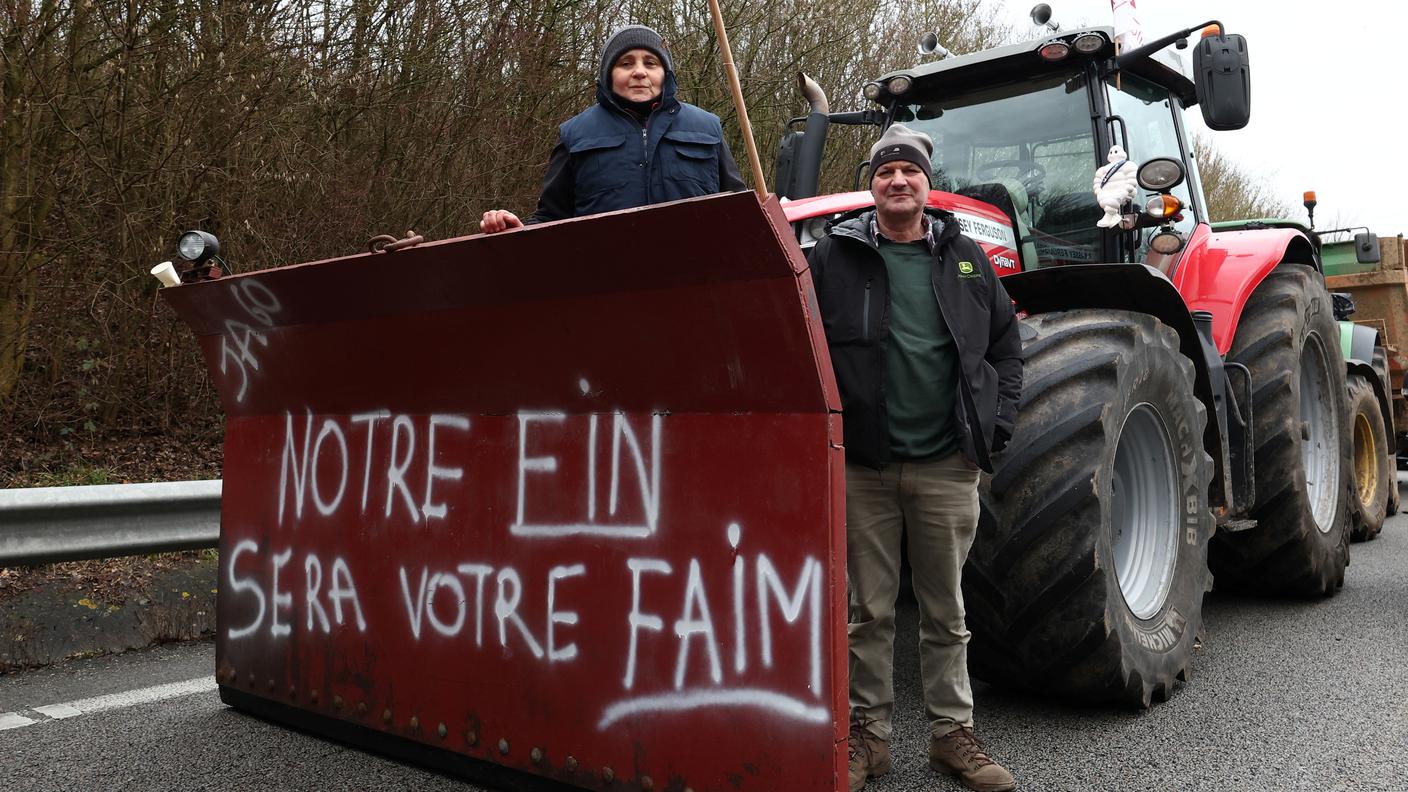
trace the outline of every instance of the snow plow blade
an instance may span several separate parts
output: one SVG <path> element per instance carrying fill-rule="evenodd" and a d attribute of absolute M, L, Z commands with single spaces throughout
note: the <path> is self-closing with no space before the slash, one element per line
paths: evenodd
<path fill-rule="evenodd" d="M 218 608 L 217 679 L 225 703 L 298 728 L 512 788 L 643 790 L 832 790 L 844 788 L 847 716 L 842 456 L 838 400 L 806 265 L 778 204 L 738 193 L 251 273 L 161 290 L 196 335 L 227 415 Z"/>

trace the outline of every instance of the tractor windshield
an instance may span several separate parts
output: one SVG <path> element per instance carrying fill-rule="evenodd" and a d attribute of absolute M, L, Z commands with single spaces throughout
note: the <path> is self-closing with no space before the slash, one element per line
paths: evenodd
<path fill-rule="evenodd" d="M 1123 74 L 1120 80 L 1108 78 L 1105 86 L 1112 112 L 1124 121 L 1127 129 L 1127 151 L 1134 162 L 1143 162 L 1154 157 L 1174 157 L 1186 163 L 1194 161 L 1181 149 L 1179 133 L 1175 123 L 1175 113 L 1179 112 L 1169 90 L 1131 74 Z M 1170 191 L 1187 207 L 1175 226 L 1186 238 L 1191 235 L 1198 220 L 1189 185 L 1196 183 L 1197 174 L 1193 173 Z M 1151 233 L 1146 229 L 1139 237 L 1134 260 L 1142 260 L 1146 254 Z M 1156 193 L 1141 189 L 1137 196 L 1137 205 L 1141 206 Z"/>
<path fill-rule="evenodd" d="M 1095 224 L 1102 214 L 1091 191 L 1091 182 L 1097 163 L 1094 127 L 1085 77 L 1079 73 L 1068 73 L 1009 85 L 984 88 L 898 108 L 895 120 L 929 134 L 935 142 L 934 187 L 988 201 L 1014 217 L 1026 268 L 1098 261 L 1100 236 Z"/>

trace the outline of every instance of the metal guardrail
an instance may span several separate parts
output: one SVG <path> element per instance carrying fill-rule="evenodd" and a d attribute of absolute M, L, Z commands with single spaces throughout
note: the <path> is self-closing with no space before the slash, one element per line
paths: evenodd
<path fill-rule="evenodd" d="M 208 548 L 218 544 L 222 480 L 33 488 L 0 490 L 0 567 Z"/>

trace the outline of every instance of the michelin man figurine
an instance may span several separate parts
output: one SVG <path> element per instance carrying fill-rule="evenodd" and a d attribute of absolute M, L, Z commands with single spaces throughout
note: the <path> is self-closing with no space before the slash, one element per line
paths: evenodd
<path fill-rule="evenodd" d="M 1107 156 L 1108 164 L 1097 169 L 1093 182 L 1092 187 L 1098 203 L 1104 210 L 1104 215 L 1097 223 L 1098 227 L 1109 228 L 1118 226 L 1122 221 L 1120 210 L 1125 203 L 1134 199 L 1137 189 L 1136 175 L 1137 164 L 1131 161 L 1121 146 L 1117 144 L 1111 147 Z"/>

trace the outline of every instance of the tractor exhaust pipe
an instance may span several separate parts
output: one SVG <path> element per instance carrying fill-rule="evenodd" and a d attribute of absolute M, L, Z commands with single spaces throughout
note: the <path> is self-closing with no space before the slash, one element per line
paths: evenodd
<path fill-rule="evenodd" d="M 798 72 L 798 87 L 810 106 L 795 164 L 796 172 L 794 195 L 788 196 L 794 199 L 808 198 L 817 195 L 824 146 L 829 126 L 829 103 L 824 91 L 818 84 L 804 73 Z"/>
<path fill-rule="evenodd" d="M 809 113 L 819 113 L 824 115 L 829 113 L 829 103 L 824 91 L 817 83 L 804 73 L 798 72 L 798 79 L 799 89 L 809 104 Z"/>

